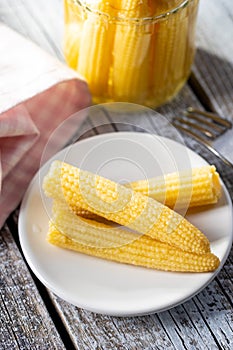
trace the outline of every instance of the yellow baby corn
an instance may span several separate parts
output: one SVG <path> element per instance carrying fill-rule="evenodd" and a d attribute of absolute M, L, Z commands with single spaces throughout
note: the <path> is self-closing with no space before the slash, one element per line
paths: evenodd
<path fill-rule="evenodd" d="M 215 255 L 208 253 L 200 255 L 183 251 L 179 249 L 170 246 L 170 244 L 162 243 L 145 235 L 125 243 L 125 232 L 119 234 L 120 228 L 116 232 L 110 228 L 105 228 L 104 231 L 97 226 L 94 230 L 90 227 L 86 226 L 85 230 L 78 225 L 75 225 L 70 216 L 75 214 L 67 215 L 67 211 L 59 210 L 54 221 L 50 221 L 49 231 L 47 237 L 48 242 L 59 247 L 73 250 L 90 255 L 114 261 L 168 271 L 197 272 L 205 272 L 215 270 L 219 265 L 219 260 Z M 133 233 L 128 232 L 127 235 L 133 235 Z M 85 236 L 85 240 L 83 243 L 83 236 Z M 96 234 L 93 239 L 93 232 Z M 111 247 L 109 243 L 115 245 Z M 57 219 L 60 215 L 60 220 Z M 95 246 L 96 241 L 98 245 Z"/>
<path fill-rule="evenodd" d="M 186 56 L 187 40 L 187 26 L 184 26 L 188 22 L 181 18 L 185 17 L 183 10 L 172 14 L 154 23 L 154 28 L 151 43 L 151 52 L 153 65 L 151 65 L 150 80 L 150 87 L 154 95 L 158 96 L 158 103 L 162 102 L 165 96 L 170 97 L 174 92 L 174 85 L 179 89 L 187 75 L 187 69 L 185 69 L 185 61 L 187 54 Z M 170 1 L 166 1 L 162 0 L 154 3 L 154 9 L 155 13 L 165 13 L 170 11 L 178 5 L 178 0 Z"/>
<path fill-rule="evenodd" d="M 159 176 L 145 180 L 141 180 L 125 184 L 125 186 L 143 194 L 151 197 L 170 208 L 178 210 L 182 208 L 187 209 L 193 207 L 202 206 L 216 203 L 220 197 L 221 193 L 221 187 L 219 175 L 213 165 L 208 165 L 206 166 L 198 167 L 191 170 L 186 170 L 167 174 L 163 176 Z M 80 209 L 76 208 L 76 214 L 87 219 L 93 219 L 99 221 L 104 219 L 94 214 L 81 208 Z"/>
<path fill-rule="evenodd" d="M 175 82 L 183 80 L 189 72 L 185 70 L 186 66 L 185 62 L 187 57 L 189 56 L 189 52 L 186 51 L 189 49 L 188 44 L 188 9 L 186 8 L 181 12 L 174 15 L 173 22 L 174 32 L 173 49 L 172 54 L 170 60 L 171 60 L 170 71 L 170 78 Z M 179 16 L 179 20 L 175 17 Z"/>
<path fill-rule="evenodd" d="M 78 53 L 82 28 L 82 22 L 78 20 L 79 16 L 78 10 L 77 6 L 74 1 L 70 0 L 70 1 L 66 0 L 68 1 L 64 1 L 64 17 L 65 23 L 64 42 L 63 47 L 65 59 L 69 66 L 73 68 L 74 69 L 76 69 L 77 65 Z"/>
<path fill-rule="evenodd" d="M 172 245 L 184 250 L 200 254 L 205 253 L 210 251 L 209 241 L 200 231 L 180 215 L 157 201 L 107 179 L 86 171 L 81 170 L 68 164 L 58 161 L 54 161 L 51 166 L 49 172 L 44 179 L 43 187 L 46 195 L 58 200 L 66 201 L 73 211 L 82 208 L 100 216 L 136 231 Z"/>
<path fill-rule="evenodd" d="M 193 168 L 192 170 L 170 173 L 163 176 L 140 181 L 133 182 L 127 185 L 131 187 L 133 190 L 149 196 L 171 208 L 186 208 L 216 203 L 220 196 L 221 188 L 220 179 L 215 167 L 207 165 L 202 167 Z"/>
<path fill-rule="evenodd" d="M 91 12 L 87 12 L 87 17 L 83 25 L 80 42 L 77 66 L 77 71 L 87 79 L 92 95 L 101 96 L 102 92 L 106 93 L 108 85 L 109 75 L 109 69 L 111 65 L 112 56 L 113 34 L 113 26 L 108 24 L 107 18 L 100 14 L 98 15 Z M 102 1 L 103 4 L 102 9 L 104 12 L 108 10 L 108 2 Z"/>
<path fill-rule="evenodd" d="M 120 101 L 124 100 L 141 102 L 145 99 L 145 94 L 148 89 L 149 75 L 149 57 L 148 53 L 150 45 L 151 36 L 151 32 L 148 26 L 137 25 L 134 21 L 130 22 L 131 19 L 127 19 L 127 23 L 118 23 L 116 26 L 113 50 L 112 77 L 111 75 L 112 85 L 112 90 L 113 98 Z M 143 18 L 146 14 L 149 8 L 147 2 L 135 1 L 125 1 L 123 0 L 119 12 L 127 18 Z"/>
<path fill-rule="evenodd" d="M 182 86 L 189 73 L 194 54 L 193 38 L 194 34 L 197 4 L 197 0 L 190 1 L 187 5 L 182 7 L 180 0 L 94 0 L 80 1 L 70 0 L 65 0 L 65 39 L 64 52 L 67 63 L 85 77 L 89 84 L 95 103 L 106 101 L 125 101 L 144 104 L 155 107 L 173 96 Z"/>
<path fill-rule="evenodd" d="M 119 226 L 112 226 L 112 225 L 97 221 L 83 218 L 77 215 L 68 207 L 67 203 L 60 201 L 53 200 L 52 217 L 51 221 L 56 228 L 62 233 L 74 240 L 82 244 L 98 248 L 109 248 L 118 247 L 130 243 L 139 237 L 140 235 L 131 231 L 127 230 L 120 229 Z"/>
<path fill-rule="evenodd" d="M 175 29 L 174 24 L 178 25 L 173 19 L 169 19 L 155 23 L 151 49 L 152 49 L 153 55 L 155 62 L 152 67 L 151 78 L 150 84 L 152 85 L 153 93 L 159 96 L 164 96 L 165 93 L 169 95 L 169 90 L 173 85 L 170 74 L 170 67 L 172 66 L 173 70 L 176 69 L 171 61 L 171 57 L 174 50 L 174 41 Z"/>

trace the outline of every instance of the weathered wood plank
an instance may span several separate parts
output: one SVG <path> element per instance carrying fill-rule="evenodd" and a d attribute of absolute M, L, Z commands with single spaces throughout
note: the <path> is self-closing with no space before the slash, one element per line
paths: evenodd
<path fill-rule="evenodd" d="M 33 349 L 57 349 L 61 350 L 65 348 L 45 306 L 43 301 L 39 294 L 30 274 L 14 242 L 7 226 L 1 230 L 0 239 L 0 313 L 1 317 L 0 336 L 0 349 L 12 350 Z"/>
<path fill-rule="evenodd" d="M 79 309 L 54 296 L 54 302 L 57 307 L 59 307 L 64 316 L 71 334 L 76 345 L 77 349 L 149 349 L 176 349 L 166 331 L 159 321 L 156 315 L 152 316 L 137 317 L 131 318 L 119 318 L 101 315 L 96 314 L 82 309 Z"/>

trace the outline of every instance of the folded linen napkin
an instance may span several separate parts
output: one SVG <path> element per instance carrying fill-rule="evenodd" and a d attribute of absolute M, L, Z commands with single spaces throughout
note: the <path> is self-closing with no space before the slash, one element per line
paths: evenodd
<path fill-rule="evenodd" d="M 48 54 L 34 44 L 4 25 L 0 23 L 0 40 L 1 44 L 0 51 L 0 228 L 8 216 L 18 205 L 31 179 L 41 164 L 41 157 L 45 146 L 53 132 L 64 121 L 69 119 L 68 117 L 90 105 L 91 99 L 87 84 L 82 78 L 64 64 Z M 65 128 L 65 132 L 58 133 L 59 137 L 53 139 L 52 149 L 46 153 L 50 156 L 60 149 L 72 135 L 74 125 Z M 75 121 L 75 129 L 79 126 L 85 117 L 85 113 L 79 113 Z M 48 160 L 44 157 L 43 161 Z"/>

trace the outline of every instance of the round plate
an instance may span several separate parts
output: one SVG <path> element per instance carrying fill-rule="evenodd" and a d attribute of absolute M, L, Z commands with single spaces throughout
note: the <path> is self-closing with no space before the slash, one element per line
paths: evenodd
<path fill-rule="evenodd" d="M 211 243 L 211 250 L 221 259 L 221 264 L 218 270 L 212 273 L 180 273 L 166 272 L 107 261 L 75 252 L 59 248 L 50 244 L 46 240 L 50 212 L 51 200 L 45 197 L 41 188 L 41 183 L 53 159 L 59 159 L 120 182 L 129 181 L 155 176 L 192 167 L 205 165 L 206 161 L 183 145 L 169 139 L 143 133 L 136 133 L 120 132 L 96 136 L 79 142 L 61 151 L 45 164 L 36 175 L 28 189 L 21 206 L 19 218 L 19 234 L 21 246 L 26 259 L 34 273 L 41 281 L 46 286 L 61 298 L 79 307 L 103 314 L 123 316 L 148 314 L 168 309 L 185 301 L 196 294 L 208 284 L 220 270 L 228 256 L 232 241 L 232 206 L 230 197 L 224 185 L 222 196 L 218 204 L 192 211 L 187 215 L 188 219 L 206 234 Z"/>

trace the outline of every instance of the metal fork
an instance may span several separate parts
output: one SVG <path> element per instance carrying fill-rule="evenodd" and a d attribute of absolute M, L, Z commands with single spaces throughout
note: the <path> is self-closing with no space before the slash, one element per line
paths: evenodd
<path fill-rule="evenodd" d="M 221 159 L 224 163 L 233 168 L 233 132 L 232 123 L 229 121 L 220 117 L 216 114 L 199 110 L 189 107 L 182 116 L 173 118 L 172 124 L 178 129 L 183 132 L 187 134 L 195 139 L 206 147 L 216 156 Z"/>

